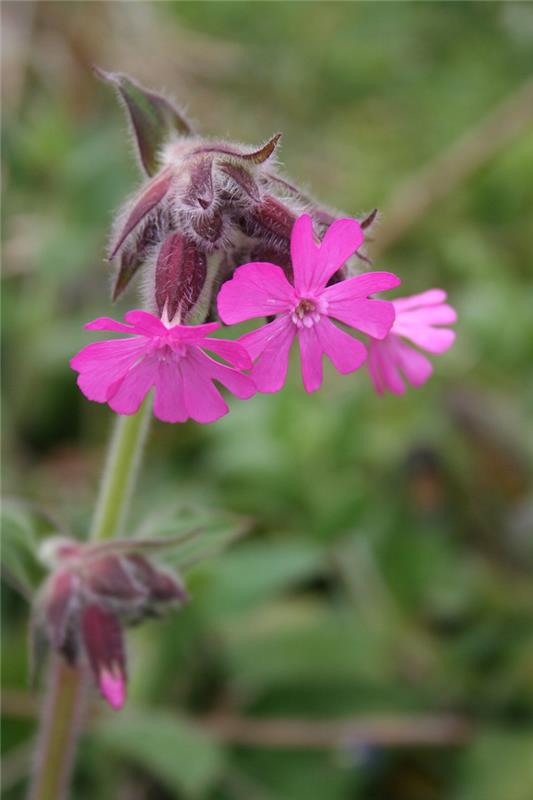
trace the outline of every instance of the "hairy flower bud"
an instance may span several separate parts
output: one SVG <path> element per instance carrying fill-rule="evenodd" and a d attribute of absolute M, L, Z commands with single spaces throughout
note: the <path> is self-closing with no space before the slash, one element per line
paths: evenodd
<path fill-rule="evenodd" d="M 159 251 L 157 258 L 155 276 L 155 300 L 160 316 L 165 310 L 169 320 L 173 320 L 177 315 L 182 324 L 187 320 L 199 299 L 206 280 L 207 270 L 205 254 L 200 251 L 196 243 L 178 233 L 173 233 L 165 240 Z"/>
<path fill-rule="evenodd" d="M 314 200 L 292 183 L 276 173 L 275 158 L 281 136 L 278 132 L 256 148 L 236 143 L 204 139 L 195 133 L 181 112 L 161 95 L 145 89 L 126 76 L 97 70 L 97 74 L 115 88 L 124 106 L 134 134 L 144 171 L 151 179 L 127 205 L 115 224 L 109 252 L 110 259 L 118 262 L 112 292 L 113 299 L 117 299 L 143 264 L 152 271 L 142 285 L 149 288 L 147 303 L 162 314 L 165 306 L 170 317 L 178 313 L 186 320 L 202 291 L 202 302 L 196 306 L 195 321 L 203 322 L 209 308 L 214 309 L 213 293 L 244 262 L 270 252 L 291 277 L 290 238 L 295 219 L 305 211 L 313 218 L 318 242 L 337 216 Z M 369 261 L 360 249 L 351 261 L 331 278 L 332 283 L 357 273 L 357 261 Z M 360 222 L 363 228 L 372 226 L 376 211 Z"/>
<path fill-rule="evenodd" d="M 34 606 L 32 627 L 36 641 L 43 635 L 53 649 L 60 653 L 73 665 L 81 659 L 87 659 L 102 694 L 113 708 L 119 708 L 124 704 L 126 687 L 126 663 L 121 626 L 159 615 L 168 608 L 183 604 L 189 597 L 177 576 L 168 571 L 155 566 L 135 548 L 151 547 L 151 542 L 142 542 L 115 540 L 109 544 L 83 544 L 67 539 L 57 537 L 46 542 L 41 555 L 52 570 L 39 595 Z"/>

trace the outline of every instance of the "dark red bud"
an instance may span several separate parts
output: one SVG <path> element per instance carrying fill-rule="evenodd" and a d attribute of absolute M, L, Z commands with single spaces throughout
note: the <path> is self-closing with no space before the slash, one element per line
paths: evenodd
<path fill-rule="evenodd" d="M 236 164 L 230 163 L 222 163 L 219 168 L 223 172 L 230 177 L 235 184 L 251 199 L 258 204 L 261 199 L 260 191 L 256 182 L 248 170 Z"/>
<path fill-rule="evenodd" d="M 114 239 L 110 247 L 109 260 L 113 259 L 127 238 L 147 215 L 160 203 L 168 191 L 172 180 L 172 175 L 170 170 L 166 169 L 156 178 L 143 188 L 127 217 L 125 223 L 121 226 L 120 231 Z"/>
<path fill-rule="evenodd" d="M 94 603 L 84 608 L 81 617 L 81 630 L 84 645 L 95 680 L 99 687 L 102 694 L 114 709 L 118 709 L 123 705 L 125 698 L 126 676 L 126 670 L 122 631 L 119 621 L 114 614 Z"/>
<path fill-rule="evenodd" d="M 173 575 L 166 571 L 155 568 L 151 563 L 137 553 L 127 557 L 132 567 L 137 579 L 145 586 L 151 600 L 155 602 L 164 603 L 185 602 L 188 598 L 187 592 L 181 582 Z"/>
<path fill-rule="evenodd" d="M 85 566 L 85 583 L 90 590 L 97 595 L 107 596 L 121 600 L 134 600 L 143 598 L 145 594 L 132 578 L 123 559 L 116 556 L 108 556 L 100 558 L 90 559 Z"/>
<path fill-rule="evenodd" d="M 161 147 L 170 138 L 177 133 L 184 135 L 191 134 L 191 128 L 184 116 L 170 101 L 160 95 L 145 89 L 127 76 L 119 73 L 109 73 L 95 67 L 95 72 L 100 78 L 109 83 L 115 88 L 126 109 L 136 142 L 141 163 L 146 174 L 150 176 L 154 175 L 158 169 L 158 158 Z"/>
<path fill-rule="evenodd" d="M 206 280 L 207 267 L 205 254 L 201 252 L 193 241 L 179 234 L 175 233 L 167 237 L 160 249 L 157 260 L 155 278 L 155 299 L 158 310 L 161 315 L 165 307 L 169 320 L 173 319 L 179 309 L 181 319 L 183 323 L 198 301 Z"/>
<path fill-rule="evenodd" d="M 249 214 L 239 220 L 238 223 L 245 233 L 256 238 L 270 238 L 273 234 L 283 240 L 289 241 L 293 225 L 296 219 L 296 215 L 280 201 L 269 195 L 264 197 L 260 204 L 252 208 Z"/>

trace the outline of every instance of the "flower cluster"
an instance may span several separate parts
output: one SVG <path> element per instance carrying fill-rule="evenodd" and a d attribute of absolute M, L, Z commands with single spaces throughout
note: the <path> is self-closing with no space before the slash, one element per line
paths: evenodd
<path fill-rule="evenodd" d="M 274 318 L 261 327 L 241 337 L 239 342 L 211 337 L 220 324 L 183 325 L 170 321 L 165 307 L 161 318 L 141 310 L 127 312 L 124 324 L 102 317 L 86 325 L 87 329 L 129 333 L 129 338 L 91 343 L 73 358 L 70 365 L 79 372 L 78 385 L 89 399 L 108 404 L 116 413 L 135 414 L 147 393 L 155 387 L 154 414 L 165 422 L 182 422 L 189 418 L 204 423 L 214 421 L 229 410 L 213 381 L 220 383 L 239 398 L 250 398 L 256 391 L 277 392 L 285 383 L 291 346 L 298 339 L 304 388 L 311 393 L 322 386 L 324 354 L 343 375 L 357 370 L 366 361 L 377 392 L 402 393 L 405 389 L 401 374 L 415 387 L 427 381 L 433 367 L 427 358 L 403 340 L 435 354 L 443 352 L 453 344 L 454 333 L 444 326 L 455 322 L 455 311 L 445 303 L 445 292 L 435 289 L 412 297 L 389 301 L 370 297 L 400 285 L 399 277 L 387 272 L 367 272 L 331 283 L 331 279 L 364 242 L 364 232 L 357 220 L 341 219 L 332 223 L 320 243 L 316 238 L 311 217 L 303 214 L 293 225 L 291 240 L 291 283 L 282 267 L 268 262 L 253 262 L 239 266 L 218 293 L 218 311 L 223 322 L 229 325 L 255 318 Z M 368 350 L 363 343 L 335 323 L 367 336 Z M 207 350 L 228 362 L 230 367 L 208 356 Z"/>
<path fill-rule="evenodd" d="M 126 665 L 122 629 L 123 625 L 136 623 L 147 617 L 152 617 L 187 601 L 187 594 L 178 576 L 167 570 L 154 566 L 140 551 L 154 546 L 154 541 L 117 540 L 100 544 L 85 544 L 63 537 L 55 537 L 45 542 L 41 554 L 43 562 L 52 570 L 34 606 L 33 632 L 36 640 L 41 636 L 72 665 L 77 664 L 82 658 L 87 660 L 102 695 L 113 708 L 118 709 L 124 704 L 126 695 Z"/>
<path fill-rule="evenodd" d="M 456 315 L 439 288 L 394 301 L 373 297 L 400 285 L 399 277 L 389 272 L 358 272 L 357 262 L 370 263 L 363 249 L 366 229 L 375 221 L 376 210 L 362 220 L 337 218 L 278 175 L 271 162 L 281 135 L 277 134 L 258 150 L 200 138 L 180 110 L 162 96 L 144 89 L 126 76 L 97 70 L 99 76 L 114 86 L 127 111 L 146 182 L 121 213 L 114 227 L 108 257 L 117 264 L 112 298 L 119 297 L 139 268 L 144 267 L 147 311 L 128 311 L 124 323 L 101 317 L 85 327 L 128 334 L 128 338 L 102 341 L 88 345 L 70 361 L 79 374 L 78 385 L 89 399 L 107 404 L 119 414 L 133 414 L 149 391 L 155 389 L 154 414 L 165 422 L 182 422 L 189 419 L 204 423 L 216 420 L 229 410 L 214 382 L 220 383 L 239 398 L 249 398 L 256 392 L 277 392 L 285 382 L 292 343 L 298 340 L 304 388 L 311 393 L 322 386 L 324 354 L 343 375 L 358 370 L 366 360 L 376 392 L 404 393 L 404 378 L 415 387 L 425 383 L 433 369 L 428 359 L 405 341 L 431 353 L 443 353 L 455 340 L 449 327 Z M 238 342 L 211 336 L 219 327 L 217 316 L 226 326 L 252 319 L 266 319 L 264 325 L 242 336 Z M 352 333 L 366 336 L 363 342 Z"/>

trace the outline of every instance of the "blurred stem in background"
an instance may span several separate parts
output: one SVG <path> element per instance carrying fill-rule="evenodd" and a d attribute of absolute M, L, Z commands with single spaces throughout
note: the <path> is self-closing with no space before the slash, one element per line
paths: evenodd
<path fill-rule="evenodd" d="M 70 667 L 61 657 L 54 655 L 51 662 L 43 707 L 41 711 L 34 772 L 29 793 L 30 800 L 59 800 L 66 795 L 74 762 L 77 739 L 83 719 L 87 689 L 87 682 L 83 666 Z M 110 539 L 120 534 L 126 515 L 139 468 L 150 419 L 151 401 L 147 398 L 137 413 L 130 416 L 117 415 L 101 483 L 90 535 L 91 540 Z"/>

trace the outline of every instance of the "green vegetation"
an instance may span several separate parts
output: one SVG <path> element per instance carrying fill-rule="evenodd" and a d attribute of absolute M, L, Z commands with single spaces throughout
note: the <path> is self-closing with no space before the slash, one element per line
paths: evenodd
<path fill-rule="evenodd" d="M 459 311 L 457 345 L 437 360 L 431 383 L 402 397 L 375 398 L 366 372 L 343 378 L 330 369 L 322 392 L 307 397 L 296 368 L 282 393 L 233 404 L 231 415 L 212 426 L 153 424 L 131 526 L 169 535 L 178 509 L 223 509 L 255 520 L 248 536 L 187 573 L 193 601 L 179 614 L 129 632 L 130 685 L 129 708 L 115 716 L 103 708 L 81 741 L 72 797 L 201 800 L 529 800 L 533 795 L 533 519 L 531 490 L 533 377 L 533 303 L 531 223 L 533 216 L 533 142 L 531 121 L 416 218 L 395 233 L 398 192 L 412 201 L 422 170 L 532 79 L 533 5 L 525 3 L 340 3 L 332 2 L 5 3 L 4 136 L 5 178 L 3 264 L 4 493 L 9 496 L 4 553 L 19 580 L 37 574 L 28 551 L 51 529 L 86 535 L 113 414 L 83 399 L 67 361 L 88 339 L 83 322 L 137 305 L 135 289 L 112 310 L 103 253 L 111 215 L 138 180 L 120 111 L 108 89 L 91 75 L 90 64 L 128 72 L 149 86 L 169 89 L 206 133 L 259 144 L 278 129 L 284 132 L 282 158 L 288 173 L 324 202 L 355 215 L 379 206 L 388 246 L 374 263 L 401 275 L 406 293 L 442 285 Z M 35 730 L 27 678 L 28 604 L 7 580 L 4 587 L 3 690 L 6 800 L 23 798 L 28 746 Z M 353 721 L 358 737 L 346 737 L 339 726 Z M 431 744 L 428 717 L 442 734 Z M 397 724 L 412 742 L 401 747 Z"/>

